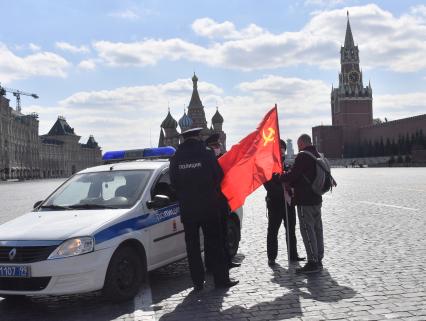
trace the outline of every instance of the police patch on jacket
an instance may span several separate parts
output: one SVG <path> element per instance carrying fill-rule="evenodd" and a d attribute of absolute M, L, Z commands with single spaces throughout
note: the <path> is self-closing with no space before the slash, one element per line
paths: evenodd
<path fill-rule="evenodd" d="M 181 164 L 178 166 L 179 170 L 193 169 L 197 168 L 201 168 L 202 166 L 201 162 L 198 162 L 194 163 L 189 163 Z"/>

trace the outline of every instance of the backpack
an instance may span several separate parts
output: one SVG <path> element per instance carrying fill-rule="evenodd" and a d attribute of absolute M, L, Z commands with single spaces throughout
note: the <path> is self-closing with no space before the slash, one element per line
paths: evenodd
<path fill-rule="evenodd" d="M 318 195 L 322 195 L 329 191 L 332 191 L 333 186 L 337 186 L 336 182 L 332 176 L 330 166 L 328 161 L 325 157 L 321 156 L 317 158 L 316 156 L 311 153 L 307 151 L 300 151 L 306 154 L 315 160 L 316 164 L 316 175 L 313 181 L 311 182 L 304 176 L 305 180 L 310 184 L 312 189 L 314 193 Z"/>

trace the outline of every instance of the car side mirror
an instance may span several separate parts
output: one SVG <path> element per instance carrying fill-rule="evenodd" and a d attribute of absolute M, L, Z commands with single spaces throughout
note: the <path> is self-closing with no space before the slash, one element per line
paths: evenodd
<path fill-rule="evenodd" d="M 33 209 L 35 209 L 44 201 L 39 200 L 41 201 L 37 201 L 35 204 L 34 202 Z"/>
<path fill-rule="evenodd" d="M 147 207 L 148 209 L 152 209 L 161 208 L 166 206 L 170 204 L 170 199 L 168 196 L 159 194 L 160 195 L 155 195 L 152 200 L 146 202 Z"/>

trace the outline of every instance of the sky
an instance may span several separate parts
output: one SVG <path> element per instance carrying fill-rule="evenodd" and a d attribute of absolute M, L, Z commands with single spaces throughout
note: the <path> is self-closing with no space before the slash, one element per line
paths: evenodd
<path fill-rule="evenodd" d="M 310 133 L 313 126 L 331 124 L 330 95 L 332 85 L 338 83 L 340 48 L 344 41 L 348 11 L 354 39 L 359 48 L 364 85 L 370 81 L 373 91 L 373 117 L 391 120 L 426 113 L 426 5 L 424 1 L 404 0 L 363 1 L 349 0 L 274 0 L 264 1 L 250 0 L 180 1 L 90 0 L 55 1 L 41 0 L 0 1 L 2 20 L 0 31 L 0 82 L 2 86 L 38 94 L 40 99 L 22 96 L 22 113 L 39 113 L 40 134 L 46 134 L 59 116 L 64 116 L 84 144 L 92 134 L 104 151 L 157 146 L 161 122 L 166 117 L 169 107 L 174 119 L 179 120 L 190 100 L 192 89 L 191 77 L 195 71 L 199 79 L 199 91 L 209 125 L 217 107 L 225 120 L 223 128 L 227 135 L 227 149 L 254 130 L 268 110 L 278 105 L 281 138 L 296 140 L 301 133 Z M 14 97 L 8 94 L 12 108 L 16 105 Z"/>

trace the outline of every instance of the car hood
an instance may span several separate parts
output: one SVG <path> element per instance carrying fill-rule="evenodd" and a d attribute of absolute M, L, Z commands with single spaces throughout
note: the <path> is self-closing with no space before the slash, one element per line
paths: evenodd
<path fill-rule="evenodd" d="M 99 228 L 108 222 L 115 219 L 129 211 L 128 209 L 109 209 L 107 210 L 86 210 L 54 211 L 32 212 L 0 225 L 0 241 L 19 240 L 63 240 L 78 236 L 86 236 L 91 235 Z"/>

